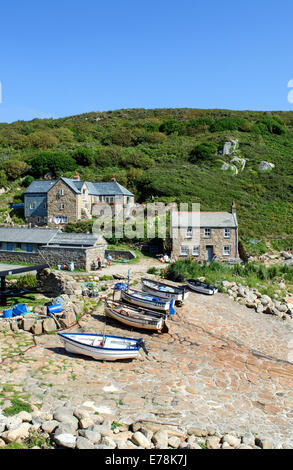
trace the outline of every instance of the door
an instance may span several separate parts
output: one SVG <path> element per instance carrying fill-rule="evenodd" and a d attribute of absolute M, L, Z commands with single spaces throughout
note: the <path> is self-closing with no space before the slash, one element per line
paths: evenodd
<path fill-rule="evenodd" d="M 213 255 L 213 246 L 206 246 L 206 260 L 207 262 L 212 261 Z"/>

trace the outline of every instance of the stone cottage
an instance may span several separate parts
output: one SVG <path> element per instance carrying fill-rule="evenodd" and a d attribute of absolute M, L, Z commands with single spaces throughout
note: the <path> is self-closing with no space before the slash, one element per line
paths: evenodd
<path fill-rule="evenodd" d="M 0 227 L 0 262 L 23 263 L 36 265 L 39 264 L 49 264 L 50 266 L 67 265 L 73 262 L 76 268 L 91 270 L 91 266 L 99 255 L 103 261 L 107 244 L 104 238 L 99 234 L 67 233 L 62 232 L 58 229 L 28 228 Z"/>
<path fill-rule="evenodd" d="M 172 258 L 177 260 L 187 258 L 193 258 L 199 261 L 210 261 L 214 259 L 218 261 L 228 262 L 239 261 L 238 250 L 238 227 L 235 202 L 233 201 L 231 212 L 200 212 L 196 213 L 172 211 L 171 218 Z"/>
<path fill-rule="evenodd" d="M 79 175 L 76 173 L 73 179 L 62 177 L 57 180 L 45 180 L 33 181 L 24 194 L 24 213 L 26 221 L 34 225 L 62 226 L 70 222 L 76 222 L 79 220 L 87 220 L 91 219 L 94 209 L 97 205 L 106 203 L 112 206 L 119 206 L 127 209 L 134 204 L 134 195 L 121 185 L 113 178 L 111 182 L 101 182 L 95 183 L 91 182 L 81 181 Z"/>

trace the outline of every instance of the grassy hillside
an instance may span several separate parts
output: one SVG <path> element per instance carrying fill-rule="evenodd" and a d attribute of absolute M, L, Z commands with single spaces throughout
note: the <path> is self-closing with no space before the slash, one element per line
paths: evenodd
<path fill-rule="evenodd" d="M 279 240 L 274 244 L 280 248 L 292 247 L 293 231 L 292 217 L 293 213 L 293 112 L 265 112 L 183 109 L 134 109 L 86 114 L 54 120 L 50 119 L 0 124 L 0 187 L 13 187 L 12 192 L 0 197 L 0 219 L 9 199 L 21 200 L 21 192 L 14 189 L 21 184 L 23 189 L 35 178 L 43 178 L 48 171 L 53 177 L 61 175 L 72 177 L 76 169 L 83 180 L 110 180 L 113 174 L 120 183 L 136 194 L 136 200 L 143 202 L 154 200 L 185 202 L 200 202 L 202 210 L 229 210 L 233 199 L 236 201 L 241 237 L 248 245 L 250 239 Z M 234 156 L 246 159 L 246 167 L 236 175 L 232 168 L 225 171 L 221 169 L 223 163 L 229 164 L 232 156 L 218 154 L 225 142 L 231 139 L 238 139 L 239 147 Z M 262 161 L 268 161 L 276 166 L 270 171 L 259 171 L 258 164 Z"/>

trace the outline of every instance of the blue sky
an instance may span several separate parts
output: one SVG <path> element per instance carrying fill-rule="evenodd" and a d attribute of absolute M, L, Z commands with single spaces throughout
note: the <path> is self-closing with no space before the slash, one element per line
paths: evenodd
<path fill-rule="evenodd" d="M 1 3 L 0 50 L 0 80 L 2 84 L 2 102 L 0 106 L 0 122 L 72 115 L 85 112 L 132 108 L 151 108 L 178 107 L 268 110 L 293 110 L 293 105 L 288 102 L 288 83 L 293 77 L 292 0 L 247 0 L 243 2 L 233 0 L 167 0 L 104 0 L 49 0 L 7 0 Z"/>

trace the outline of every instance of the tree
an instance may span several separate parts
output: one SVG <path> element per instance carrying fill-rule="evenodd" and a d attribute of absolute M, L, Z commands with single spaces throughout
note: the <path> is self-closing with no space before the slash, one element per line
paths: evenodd
<path fill-rule="evenodd" d="M 164 133 L 168 135 L 173 134 L 179 134 L 184 128 L 184 124 L 176 120 L 172 119 L 170 120 L 164 121 L 161 125 L 159 129 L 159 131 Z"/>
<path fill-rule="evenodd" d="M 18 178 L 24 174 L 28 169 L 29 168 L 28 164 L 22 161 L 15 159 L 8 159 L 10 160 L 6 160 L 1 163 L 1 168 L 3 169 L 7 176 L 9 180 L 13 180 Z"/>
<path fill-rule="evenodd" d="M 76 149 L 73 154 L 73 157 L 78 165 L 85 166 L 89 166 L 93 163 L 94 159 L 93 151 L 90 149 L 86 147 L 80 147 Z"/>
<path fill-rule="evenodd" d="M 29 163 L 30 163 L 32 170 L 32 175 L 36 177 L 40 177 L 45 175 L 46 173 L 51 172 L 56 176 L 62 174 L 67 171 L 73 171 L 76 166 L 76 162 L 72 157 L 65 153 L 60 153 L 60 154 L 48 152 L 42 152 L 31 159 Z"/>
<path fill-rule="evenodd" d="M 218 148 L 217 144 L 213 142 L 207 142 L 197 145 L 192 151 L 191 149 L 189 160 L 193 163 L 197 163 L 203 161 L 208 161 L 213 160 L 217 152 Z"/>

